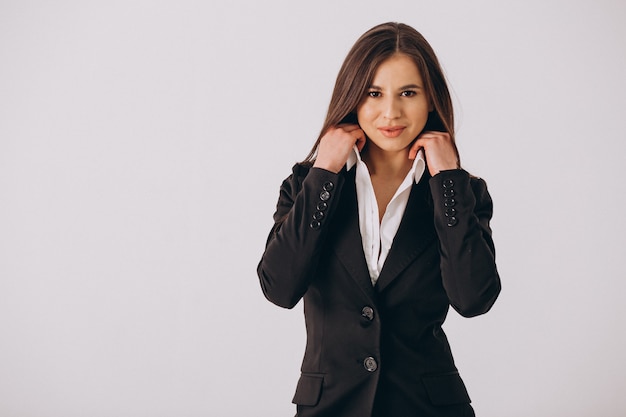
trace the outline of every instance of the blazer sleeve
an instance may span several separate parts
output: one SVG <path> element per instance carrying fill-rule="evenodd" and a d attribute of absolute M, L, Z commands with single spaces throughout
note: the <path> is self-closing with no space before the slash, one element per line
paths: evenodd
<path fill-rule="evenodd" d="M 464 169 L 442 171 L 430 179 L 430 186 L 433 199 L 435 226 L 440 241 L 441 267 L 442 282 L 452 307 L 463 316 L 470 317 L 486 313 L 492 306 L 501 291 L 501 284 L 495 261 L 495 249 L 489 224 L 493 211 L 493 205 L 484 180 L 470 176 Z"/>
<path fill-rule="evenodd" d="M 329 220 L 332 216 L 343 185 L 343 176 L 320 168 L 310 168 L 300 164 L 296 164 L 291 175 L 282 183 L 274 219 L 274 225 L 268 237 L 265 250 L 257 269 L 261 287 L 265 297 L 276 305 L 287 308 L 293 308 L 306 292 L 317 267 L 321 250 L 328 228 Z"/>

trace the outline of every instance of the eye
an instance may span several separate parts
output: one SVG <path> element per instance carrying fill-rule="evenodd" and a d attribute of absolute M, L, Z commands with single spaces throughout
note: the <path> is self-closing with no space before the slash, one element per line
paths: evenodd
<path fill-rule="evenodd" d="M 401 96 L 404 97 L 412 97 L 416 95 L 417 93 L 416 91 L 412 90 L 407 90 L 402 92 L 401 91 Z"/>
<path fill-rule="evenodd" d="M 381 96 L 381 92 L 379 91 L 370 91 L 367 93 L 368 97 L 377 98 Z"/>

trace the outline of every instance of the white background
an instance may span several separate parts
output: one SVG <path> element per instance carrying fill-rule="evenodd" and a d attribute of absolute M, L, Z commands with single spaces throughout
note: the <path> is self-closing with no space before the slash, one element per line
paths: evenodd
<path fill-rule="evenodd" d="M 271 225 L 279 185 L 295 161 L 303 159 L 321 127 L 337 71 L 349 48 L 366 29 L 388 20 L 403 21 L 420 30 L 436 50 L 450 80 L 457 111 L 458 141 L 465 168 L 486 179 L 496 206 L 492 224 L 504 291 L 489 315 L 468 320 L 451 313 L 445 328 L 479 417 L 626 416 L 626 353 L 625 258 L 624 116 L 626 105 L 626 3 L 619 1 L 386 1 L 330 2 L 260 1 L 5 1 L 0 1 L 0 417 L 195 416 L 290 416 L 296 412 L 290 402 L 299 372 L 305 336 L 300 305 L 290 312 L 271 305 L 262 296 L 255 270 Z"/>

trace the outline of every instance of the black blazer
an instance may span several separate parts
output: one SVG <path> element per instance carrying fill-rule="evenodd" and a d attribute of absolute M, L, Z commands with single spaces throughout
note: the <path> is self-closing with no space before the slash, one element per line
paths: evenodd
<path fill-rule="evenodd" d="M 492 214 L 492 203 L 484 181 L 473 177 L 463 170 L 444 171 L 431 178 L 428 174 L 412 188 L 404 215 L 376 285 L 372 286 L 362 248 L 353 170 L 337 174 L 297 163 L 291 176 L 283 182 L 274 218 L 275 222 L 258 269 L 261 287 L 268 300 L 282 307 L 293 308 L 303 297 L 307 339 L 300 377 L 293 400 L 299 417 L 349 417 L 474 416 L 468 394 L 455 366 L 446 337 L 441 327 L 450 305 L 464 317 L 476 316 L 488 311 L 500 292 L 500 281 L 496 268 L 489 221 Z"/>

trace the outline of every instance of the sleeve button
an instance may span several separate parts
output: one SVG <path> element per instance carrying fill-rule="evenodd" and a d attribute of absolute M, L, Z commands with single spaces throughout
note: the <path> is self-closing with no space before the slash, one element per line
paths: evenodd
<path fill-rule="evenodd" d="M 455 192 L 454 189 L 446 189 L 443 194 L 444 198 L 450 198 L 455 196 Z"/>
<path fill-rule="evenodd" d="M 456 217 L 452 216 L 453 217 L 448 217 L 447 222 L 447 226 L 451 227 L 456 225 L 458 221 Z"/>
<path fill-rule="evenodd" d="M 318 211 L 324 211 L 328 208 L 328 204 L 324 201 L 319 201 L 316 207 Z"/>
<path fill-rule="evenodd" d="M 448 217 L 453 217 L 455 216 L 457 211 L 456 210 L 455 208 L 450 207 L 445 210 L 445 216 Z"/>
<path fill-rule="evenodd" d="M 451 179 L 447 179 L 442 182 L 443 188 L 444 188 L 448 189 L 453 187 L 454 185 L 454 181 Z"/>
<path fill-rule="evenodd" d="M 330 198 L 330 194 L 329 192 L 325 190 L 326 191 L 322 191 L 319 196 L 320 200 L 325 201 L 329 200 Z"/>
<path fill-rule="evenodd" d="M 324 183 L 323 187 L 322 187 L 324 191 L 332 191 L 334 188 L 334 183 L 329 181 L 325 183 Z"/>
<path fill-rule="evenodd" d="M 318 221 L 323 219 L 324 215 L 324 213 L 320 211 L 318 211 L 313 214 L 313 219 Z"/>
<path fill-rule="evenodd" d="M 310 227 L 313 229 L 320 229 L 318 228 L 322 225 L 321 224 L 318 220 L 314 220 L 310 223 Z"/>
<path fill-rule="evenodd" d="M 444 201 L 444 206 L 447 207 L 451 207 L 455 206 L 456 202 L 457 201 L 453 198 L 446 198 Z"/>

